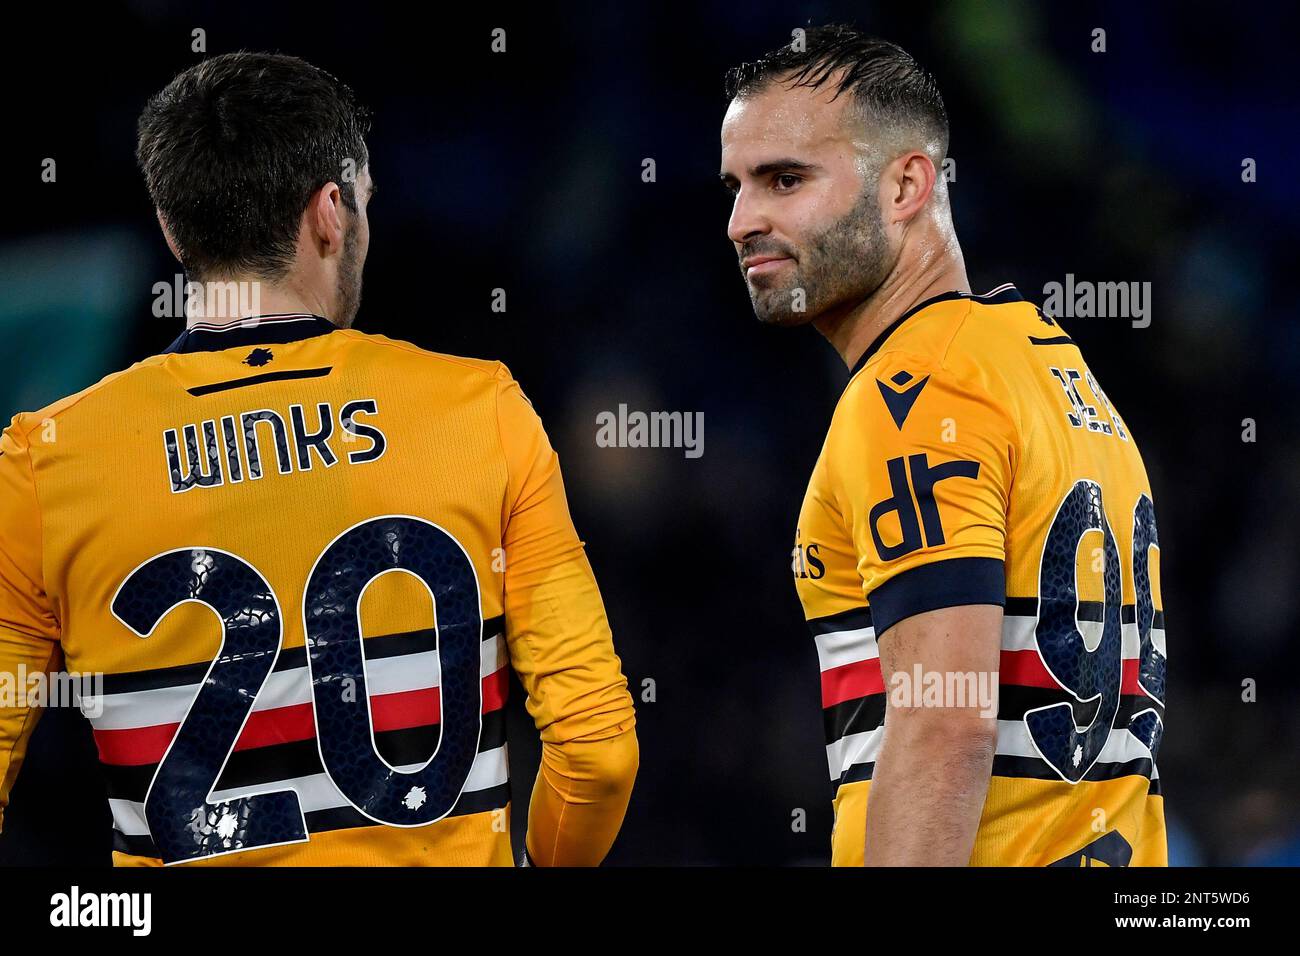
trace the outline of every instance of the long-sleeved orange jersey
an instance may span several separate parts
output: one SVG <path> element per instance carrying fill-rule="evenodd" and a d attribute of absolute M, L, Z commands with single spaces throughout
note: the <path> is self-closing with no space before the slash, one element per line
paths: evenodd
<path fill-rule="evenodd" d="M 502 364 L 436 354 L 307 315 L 282 315 L 189 329 L 165 352 L 36 413 L 18 415 L 0 439 L 0 672 L 31 675 L 64 667 L 90 689 L 79 704 L 92 724 L 109 791 L 117 864 L 350 865 L 510 865 L 511 858 L 504 707 L 509 667 L 519 675 L 544 746 L 529 817 L 528 850 L 538 864 L 596 864 L 605 856 L 622 822 L 638 761 L 633 707 L 593 575 L 568 511 L 556 456 L 530 403 Z M 26 698 L 0 705 L 0 810 L 6 802 L 42 702 Z"/>

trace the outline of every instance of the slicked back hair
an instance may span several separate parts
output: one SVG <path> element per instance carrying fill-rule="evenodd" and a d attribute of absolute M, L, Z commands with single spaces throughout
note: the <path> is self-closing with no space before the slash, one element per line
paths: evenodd
<path fill-rule="evenodd" d="M 217 275 L 249 274 L 268 280 L 284 277 L 293 260 L 302 216 L 311 195 L 328 182 L 338 183 L 344 204 L 356 211 L 355 176 L 369 161 L 364 138 L 370 125 L 367 111 L 356 103 L 351 90 L 333 76 L 298 58 L 279 54 L 240 52 L 211 57 L 179 74 L 147 103 L 138 122 L 137 156 L 150 196 L 176 243 L 183 267 L 194 281 Z"/>
<path fill-rule="evenodd" d="M 742 64 L 727 72 L 726 91 L 729 100 L 759 93 L 778 81 L 791 88 L 801 86 L 818 89 L 831 83 L 835 89 L 835 98 L 846 92 L 854 96 L 860 108 L 872 120 L 893 127 L 912 126 L 922 133 L 925 141 L 939 144 L 939 162 L 946 155 L 949 139 L 949 123 L 941 94 L 935 78 L 901 47 L 842 24 L 807 28 L 798 47 L 794 41 L 752 62 Z"/>

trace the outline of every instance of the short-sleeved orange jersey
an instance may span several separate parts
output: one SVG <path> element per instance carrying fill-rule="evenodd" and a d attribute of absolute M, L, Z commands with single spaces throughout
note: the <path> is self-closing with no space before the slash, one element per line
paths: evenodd
<path fill-rule="evenodd" d="M 1074 343 L 1055 321 L 1006 286 L 982 297 L 949 292 L 920 304 L 887 329 L 858 364 L 839 403 L 799 514 L 794 565 L 796 587 L 816 643 L 835 815 L 832 861 L 838 865 L 862 864 L 872 769 L 882 741 L 888 689 L 882 678 L 876 637 L 907 616 L 949 606 L 995 603 L 1004 607 L 1000 670 L 996 678 L 998 733 L 990 785 L 971 860 L 975 865 L 1166 865 L 1164 810 L 1155 760 L 1163 726 L 1166 648 L 1159 584 L 1159 550 L 1151 490 L 1134 438 L 1102 390 Z"/>
<path fill-rule="evenodd" d="M 116 864 L 467 865 L 512 864 L 504 707 L 510 667 L 519 675 L 545 749 L 529 830 L 529 849 L 544 862 L 598 862 L 621 821 L 627 795 L 605 799 L 610 820 L 590 834 L 562 810 L 583 779 L 611 780 L 582 761 L 613 753 L 616 777 L 635 773 L 634 714 L 594 578 L 569 515 L 555 454 L 531 405 L 501 363 L 462 359 L 333 325 L 318 316 L 285 314 L 227 327 L 194 326 L 171 349 L 34 414 L 18 415 L 0 439 L 0 664 L 103 676 L 82 706 L 93 726 L 113 813 Z M 5 802 L 39 710 L 23 706 L 0 709 L 0 808 Z M 567 765 L 545 750 L 620 737 L 621 747 L 588 748 Z"/>

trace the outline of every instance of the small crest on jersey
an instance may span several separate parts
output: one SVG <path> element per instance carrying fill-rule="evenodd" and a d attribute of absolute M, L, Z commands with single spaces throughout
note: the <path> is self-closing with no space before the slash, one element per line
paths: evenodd
<path fill-rule="evenodd" d="M 878 378 L 877 383 L 886 405 L 897 427 L 901 429 L 917 399 L 929 380 L 929 375 L 910 385 L 914 378 L 912 374 L 905 371 L 899 371 L 889 378 L 891 385 Z"/>
<path fill-rule="evenodd" d="M 259 347 L 253 349 L 245 358 L 242 363 L 255 367 L 265 366 L 273 360 L 274 356 L 269 349 Z"/>

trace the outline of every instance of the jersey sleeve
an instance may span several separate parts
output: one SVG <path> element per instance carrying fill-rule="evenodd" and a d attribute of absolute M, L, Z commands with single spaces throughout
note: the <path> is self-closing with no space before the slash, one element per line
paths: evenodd
<path fill-rule="evenodd" d="M 539 865 L 578 865 L 599 863 L 621 826 L 637 764 L 634 711 L 594 575 L 570 517 L 558 461 L 536 412 L 504 368 L 498 380 L 499 424 L 508 467 L 503 543 L 506 632 L 511 662 L 527 694 L 527 707 L 542 738 L 543 754 L 529 815 L 528 851 Z"/>
<path fill-rule="evenodd" d="M 29 676 L 56 670 L 61 666 L 59 627 L 44 585 L 41 556 L 41 520 L 30 458 L 30 449 L 15 421 L 0 437 L 0 674 L 15 692 L 0 698 L 0 822 L 25 754 L 27 743 L 40 715 L 40 708 L 24 698 Z"/>
<path fill-rule="evenodd" d="M 1016 457 L 1016 431 L 1009 412 L 979 380 L 964 379 L 935 362 L 890 352 L 867 366 L 850 384 L 836 413 L 828 439 L 829 460 L 836 495 L 852 534 L 862 584 L 878 636 L 906 617 L 941 608 L 971 604 L 1005 604 L 1005 568 L 1008 505 Z"/>

